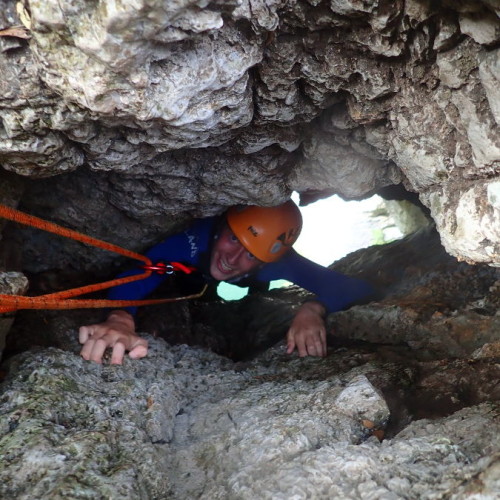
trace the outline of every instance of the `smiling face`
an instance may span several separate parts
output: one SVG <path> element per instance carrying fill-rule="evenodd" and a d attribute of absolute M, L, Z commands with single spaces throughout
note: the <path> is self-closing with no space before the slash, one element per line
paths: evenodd
<path fill-rule="evenodd" d="M 238 276 L 244 275 L 256 269 L 263 263 L 246 250 L 228 226 L 225 224 L 219 234 L 218 238 L 215 242 L 212 249 L 210 263 L 210 273 L 213 278 L 220 281 L 225 281 Z"/>

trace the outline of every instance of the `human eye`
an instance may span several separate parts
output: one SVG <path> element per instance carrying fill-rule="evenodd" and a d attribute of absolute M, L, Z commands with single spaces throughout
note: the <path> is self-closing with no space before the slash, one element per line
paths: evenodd
<path fill-rule="evenodd" d="M 247 253 L 247 258 L 250 260 L 256 260 L 256 258 L 252 253 L 248 252 Z"/>

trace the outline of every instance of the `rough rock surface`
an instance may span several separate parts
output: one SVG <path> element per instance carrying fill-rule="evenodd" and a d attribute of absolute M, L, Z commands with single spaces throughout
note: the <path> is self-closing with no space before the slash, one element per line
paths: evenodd
<path fill-rule="evenodd" d="M 216 213 L 235 203 L 278 204 L 295 189 L 308 199 L 333 193 L 358 199 L 389 185 L 402 183 L 430 208 L 447 251 L 463 260 L 499 265 L 500 220 L 499 195 L 499 8 L 493 0 L 451 2 L 405 1 L 288 1 L 184 0 L 166 4 L 162 0 L 109 2 L 34 0 L 16 3 L 2 0 L 0 27 L 27 26 L 22 35 L 0 36 L 0 163 L 4 169 L 33 178 L 57 176 L 45 185 L 43 201 L 39 196 L 40 189 L 28 190 L 23 199 L 25 209 L 81 229 L 107 227 L 109 239 L 124 240 L 122 224 L 127 223 L 129 240 L 149 243 L 175 226 L 167 217 L 186 218 Z M 25 243 L 27 267 L 53 269 L 55 262 L 39 263 Z M 74 251 L 57 247 L 53 254 L 61 269 Z M 77 252 L 82 268 L 91 268 L 88 253 Z M 67 198 L 69 185 L 77 186 L 80 196 Z"/>
<path fill-rule="evenodd" d="M 28 280 L 22 273 L 14 272 L 0 272 L 0 294 L 17 295 L 22 295 L 28 290 Z M 13 315 L 2 314 L 0 317 L 0 359 L 5 347 L 5 340 L 13 321 Z"/>
<path fill-rule="evenodd" d="M 331 265 L 336 271 L 366 279 L 379 289 L 379 296 L 375 301 L 329 315 L 328 322 L 331 343 L 356 340 L 378 344 L 407 346 L 419 360 L 475 357 L 481 349 L 500 352 L 500 270 L 491 266 L 458 262 L 446 253 L 434 228 L 429 225 L 416 233 L 391 243 L 357 251 Z M 136 320 L 139 328 L 164 339 L 170 344 L 185 344 L 204 347 L 237 360 L 247 360 L 283 339 L 297 306 L 311 295 L 297 287 L 250 294 L 237 302 L 220 300 L 213 285 L 201 299 L 140 308 Z M 61 318 L 65 318 L 67 328 L 80 324 L 100 322 L 106 313 L 99 311 L 82 311 L 68 312 L 57 311 L 23 312 L 19 314 L 10 337 L 9 348 L 10 352 L 20 352 L 33 346 L 61 346 L 57 333 Z M 186 293 L 184 279 L 166 281 L 151 297 L 168 297 Z M 45 324 L 43 331 L 38 331 L 37 324 Z"/>
<path fill-rule="evenodd" d="M 0 496 L 7 498 L 353 498 L 477 498 L 494 500 L 499 492 L 499 426 L 500 191 L 499 80 L 500 8 L 496 0 L 429 1 L 345 0 L 133 0 L 113 1 L 0 0 L 0 201 L 139 252 L 198 217 L 215 214 L 236 203 L 276 204 L 298 190 L 304 203 L 335 193 L 352 200 L 401 185 L 428 206 L 446 251 L 463 262 L 445 254 L 430 226 L 409 239 L 422 239 L 417 247 L 404 250 L 407 241 L 355 254 L 334 268 L 376 281 L 385 298 L 329 316 L 329 356 L 321 361 L 284 356 L 282 347 L 265 350 L 283 336 L 291 314 L 304 293 L 295 289 L 249 297 L 239 304 L 225 304 L 212 298 L 147 314 L 142 329 L 173 342 L 205 346 L 241 361 L 236 362 L 199 349 L 169 346 L 152 336 L 150 357 L 117 367 L 88 364 L 78 357 L 74 328 L 100 313 L 19 313 L 8 340 L 8 375 L 0 390 Z M 24 291 L 25 277 L 10 273 L 21 271 L 29 277 L 31 294 L 49 292 L 113 275 L 127 263 L 110 254 L 1 221 L 0 273 L 9 277 L 8 293 Z M 11 324 L 11 318 L 1 318 L 0 329 Z M 13 355 L 39 345 L 45 349 Z"/>
<path fill-rule="evenodd" d="M 445 253 L 435 230 L 430 226 L 403 239 L 387 245 L 356 252 L 335 264 L 335 269 L 348 274 L 357 274 L 376 283 L 384 292 L 383 300 L 360 306 L 355 306 L 348 311 L 339 312 L 329 317 L 330 327 L 340 335 L 348 338 L 395 345 L 404 344 L 414 350 L 414 355 L 422 359 L 439 359 L 445 357 L 465 358 L 475 355 L 475 351 L 489 345 L 494 349 L 500 350 L 500 271 L 485 265 L 470 265 L 457 261 Z"/>
<path fill-rule="evenodd" d="M 357 340 L 388 345 L 405 345 L 420 359 L 469 358 L 483 347 L 500 351 L 500 270 L 486 265 L 471 265 L 457 261 L 446 253 L 434 228 L 429 226 L 405 238 L 385 245 L 378 245 L 352 253 L 331 266 L 334 270 L 365 279 L 378 288 L 380 296 L 369 304 L 357 305 L 329 316 L 328 321 L 332 343 L 342 339 L 349 341 Z M 283 338 L 297 305 L 311 296 L 297 287 L 283 290 L 276 289 L 263 294 L 252 294 L 237 302 L 223 302 L 212 299 L 174 306 L 169 305 L 146 308 L 137 315 L 140 327 L 164 338 L 170 343 L 187 343 L 191 345 L 201 345 L 236 359 L 243 359 L 267 348 Z M 171 289 L 161 290 L 160 295 L 172 294 Z M 26 324 L 22 329 L 31 330 Z"/>
<path fill-rule="evenodd" d="M 49 497 L 168 498 L 353 498 L 467 498 L 471 495 L 493 500 L 497 492 L 500 419 L 498 299 L 499 269 L 456 262 L 439 244 L 439 236 L 428 227 L 403 240 L 350 255 L 334 267 L 358 275 L 375 275 L 386 296 L 383 300 L 330 315 L 327 359 L 304 359 L 285 355 L 283 342 L 268 348 L 282 338 L 294 308 L 305 296 L 295 288 L 251 295 L 239 302 L 227 303 L 208 297 L 196 303 L 173 304 L 146 311 L 138 323 L 156 335 L 147 337 L 152 348 L 146 360 L 126 360 L 123 367 L 85 363 L 78 355 L 76 325 L 98 320 L 99 312 L 41 312 L 19 315 L 9 341 L 9 355 L 34 345 L 53 346 L 10 357 L 4 368 L 9 373 L 0 390 L 0 496 L 21 498 Z M 199 344 L 234 356 L 239 362 L 187 345 L 170 347 L 158 335 L 177 343 Z"/>
<path fill-rule="evenodd" d="M 465 493 L 492 499 L 496 495 L 500 424 L 498 404 L 484 402 L 435 418 L 403 423 L 404 429 L 392 436 L 388 427 L 390 412 L 386 399 L 398 399 L 413 387 L 418 371 L 372 358 L 358 367 L 361 354 L 338 349 L 326 361 L 285 357 L 280 346 L 251 363 L 236 364 L 205 351 L 182 347 L 170 348 L 162 341 L 151 338 L 151 355 L 142 361 L 126 361 L 123 367 L 89 364 L 71 352 L 54 349 L 24 354 L 10 360 L 11 374 L 4 383 L 1 403 L 0 456 L 0 492 L 4 498 L 177 498 L 393 498 L 463 498 Z M 483 393 L 483 401 L 495 395 Z M 69 330 L 68 340 L 77 333 Z M 400 411 L 405 402 L 397 400 Z"/>

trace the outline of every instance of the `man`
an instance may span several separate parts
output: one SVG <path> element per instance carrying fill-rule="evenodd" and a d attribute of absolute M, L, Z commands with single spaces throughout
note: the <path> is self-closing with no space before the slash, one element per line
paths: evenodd
<path fill-rule="evenodd" d="M 278 279 L 286 279 L 315 294 L 317 300 L 306 301 L 298 308 L 287 334 L 287 354 L 297 349 L 299 356 L 325 356 L 327 347 L 325 321 L 326 313 L 340 310 L 372 294 L 374 289 L 366 282 L 337 273 L 305 259 L 291 248 L 301 232 L 302 219 L 298 208 L 291 200 L 276 207 L 233 207 L 224 216 L 198 220 L 184 232 L 171 236 L 151 249 L 146 255 L 154 262 L 167 261 L 177 261 L 196 267 L 203 282 L 225 281 L 240 284 L 249 279 L 263 283 Z M 112 348 L 111 364 L 121 364 L 126 351 L 133 360 L 147 355 L 147 341 L 135 334 L 134 309 L 112 311 L 104 323 L 80 327 L 79 339 L 83 346 L 81 354 L 84 359 L 100 363 L 106 348 Z M 165 279 L 165 275 L 155 274 L 144 280 L 119 286 L 112 290 L 109 298 L 131 300 L 143 298 L 151 292 Z M 140 273 L 140 268 L 123 274 L 128 275 Z"/>

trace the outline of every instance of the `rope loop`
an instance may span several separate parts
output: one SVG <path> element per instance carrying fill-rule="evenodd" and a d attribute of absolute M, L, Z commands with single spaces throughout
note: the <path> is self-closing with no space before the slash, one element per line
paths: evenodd
<path fill-rule="evenodd" d="M 121 247 L 22 212 L 13 208 L 0 204 L 0 216 L 11 221 L 32 227 L 128 257 L 143 262 L 144 273 L 62 291 L 34 297 L 28 297 L 20 295 L 14 295 L 0 294 L 0 313 L 10 312 L 22 309 L 65 309 L 122 307 L 150 305 L 192 299 L 201 297 L 207 289 L 206 284 L 201 292 L 187 296 L 161 299 L 133 300 L 111 300 L 87 299 L 69 300 L 73 297 L 98 291 L 147 278 L 154 272 L 161 274 L 171 274 L 175 271 L 181 271 L 188 274 L 196 270 L 194 267 L 175 262 L 167 264 L 160 262 L 154 265 L 148 257 Z"/>

